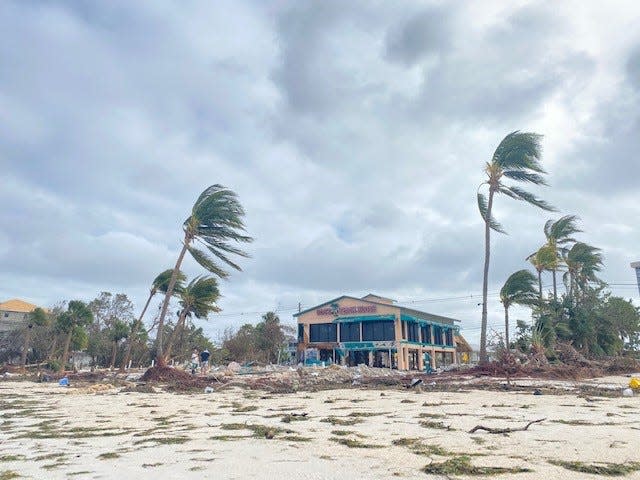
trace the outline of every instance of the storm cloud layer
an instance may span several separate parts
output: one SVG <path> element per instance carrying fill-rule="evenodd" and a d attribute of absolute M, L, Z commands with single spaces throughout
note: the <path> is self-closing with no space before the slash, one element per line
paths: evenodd
<path fill-rule="evenodd" d="M 602 248 L 607 264 L 602 276 L 617 295 L 635 297 L 634 278 L 629 262 L 640 260 L 638 182 L 640 175 L 640 7 L 634 2 L 422 2 L 306 1 L 241 2 L 13 1 L 0 3 L 0 300 L 17 297 L 47 306 L 61 299 L 91 299 L 103 290 L 128 293 L 140 309 L 153 276 L 174 264 L 181 240 L 180 226 L 197 195 L 209 184 L 220 183 L 236 191 L 247 212 L 247 229 L 255 239 L 243 269 L 221 285 L 223 313 L 211 317 L 205 328 L 213 335 L 226 327 L 256 320 L 261 312 L 277 309 L 286 321 L 299 303 L 305 308 L 341 294 L 378 293 L 429 312 L 461 318 L 463 331 L 475 343 L 478 333 L 483 254 L 483 226 L 474 200 L 484 165 L 503 136 L 514 129 L 544 133 L 544 163 L 551 187 L 535 190 L 561 212 L 580 215 L 585 233 L 579 238 Z M 551 215 L 506 198 L 497 198 L 495 213 L 510 235 L 494 235 L 490 288 L 490 324 L 500 328 L 501 310 L 495 293 L 510 273 L 527 266 L 524 258 L 543 243 L 542 225 Z M 190 276 L 203 273 L 191 260 L 184 267 Z"/>

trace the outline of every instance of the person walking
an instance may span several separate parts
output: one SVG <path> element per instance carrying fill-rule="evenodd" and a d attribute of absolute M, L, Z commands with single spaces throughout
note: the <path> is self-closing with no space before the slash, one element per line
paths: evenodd
<path fill-rule="evenodd" d="M 198 350 L 194 347 L 191 357 L 191 375 L 195 375 L 197 370 L 199 366 L 199 357 Z"/>

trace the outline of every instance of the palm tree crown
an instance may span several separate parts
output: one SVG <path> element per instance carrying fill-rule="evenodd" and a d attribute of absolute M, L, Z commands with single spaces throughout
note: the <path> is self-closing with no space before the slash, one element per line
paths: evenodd
<path fill-rule="evenodd" d="M 536 277 L 530 271 L 523 269 L 511 274 L 503 286 L 500 292 L 500 298 L 505 310 L 505 344 L 507 349 L 509 349 L 509 318 L 508 311 L 510 307 L 515 304 L 522 305 L 533 305 L 537 303 L 538 297 L 538 292 L 535 287 Z"/>
<path fill-rule="evenodd" d="M 477 200 L 480 213 L 485 223 L 485 256 L 483 280 L 483 302 L 480 347 L 480 362 L 486 362 L 487 297 L 488 277 L 490 258 L 490 230 L 506 233 L 504 229 L 492 216 L 493 201 L 496 194 L 504 194 L 516 200 L 520 200 L 546 210 L 553 210 L 553 207 L 533 194 L 513 184 L 506 184 L 505 180 L 536 185 L 547 185 L 543 175 L 546 174 L 540 163 L 542 149 L 540 143 L 542 136 L 532 133 L 515 131 L 509 134 L 500 142 L 491 159 L 485 166 L 486 180 L 478 187 Z M 488 198 L 479 189 L 488 185 Z"/>

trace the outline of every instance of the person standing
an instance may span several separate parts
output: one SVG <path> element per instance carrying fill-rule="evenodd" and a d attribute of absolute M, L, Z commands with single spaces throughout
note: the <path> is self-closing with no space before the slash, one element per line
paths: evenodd
<path fill-rule="evenodd" d="M 191 371 L 192 375 L 195 375 L 199 365 L 199 357 L 198 350 L 194 347 L 191 357 Z"/>
<path fill-rule="evenodd" d="M 208 372 L 210 353 L 206 347 L 200 354 L 200 358 L 201 374 L 205 374 Z"/>

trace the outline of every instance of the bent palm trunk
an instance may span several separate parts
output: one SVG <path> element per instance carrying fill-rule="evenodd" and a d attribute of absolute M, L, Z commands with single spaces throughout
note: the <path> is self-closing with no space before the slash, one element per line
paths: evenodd
<path fill-rule="evenodd" d="M 483 364 L 487 362 L 486 341 L 487 317 L 487 304 L 488 282 L 488 278 L 490 259 L 490 223 L 493 199 L 494 192 L 490 188 L 485 223 L 485 256 L 483 276 L 483 291 L 482 314 L 481 327 L 480 350 L 480 363 Z"/>
<path fill-rule="evenodd" d="M 165 359 L 165 363 L 169 361 L 171 354 L 173 346 L 178 335 L 178 333 L 182 331 L 186 320 L 186 313 L 180 314 L 180 316 L 175 328 L 167 342 L 166 348 Z"/>
<path fill-rule="evenodd" d="M 157 357 L 156 359 L 158 366 L 166 366 L 165 356 L 163 350 L 163 335 L 164 319 L 166 315 L 170 299 L 172 295 L 177 279 L 178 273 L 188 247 L 188 243 L 192 240 L 185 234 L 184 244 L 176 263 L 169 283 L 158 322 L 157 347 Z"/>
<path fill-rule="evenodd" d="M 120 368 L 119 371 L 122 372 L 125 370 L 131 358 L 131 354 L 133 345 L 137 339 L 137 333 L 142 323 L 143 318 L 153 297 L 156 292 L 152 291 L 149 296 L 147 301 L 139 317 L 133 327 L 127 346 L 127 350 Z"/>

